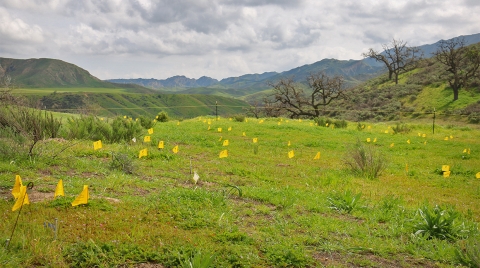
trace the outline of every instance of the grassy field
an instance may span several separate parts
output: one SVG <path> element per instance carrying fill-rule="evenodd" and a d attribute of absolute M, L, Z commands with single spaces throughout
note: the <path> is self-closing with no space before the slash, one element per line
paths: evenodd
<path fill-rule="evenodd" d="M 249 119 L 245 122 L 204 117 L 177 122 L 157 123 L 150 143 L 103 144 L 103 149 L 94 151 L 92 141 L 47 140 L 37 146 L 43 157 L 27 159 L 13 159 L 0 162 L 0 180 L 2 220 L 0 226 L 2 241 L 10 237 L 18 212 L 11 212 L 14 201 L 10 192 L 18 173 L 25 184 L 32 181 L 35 185 L 29 194 L 31 204 L 24 206 L 8 250 L 2 247 L 0 251 L 0 265 L 7 267 L 29 266 L 74 267 L 108 267 L 122 265 L 138 267 L 185 267 L 190 260 L 199 268 L 198 261 L 212 261 L 215 267 L 451 267 L 463 265 L 454 251 L 463 249 L 473 240 L 479 241 L 478 226 L 480 219 L 480 179 L 475 178 L 480 169 L 480 130 L 472 126 L 458 126 L 440 123 L 432 134 L 431 124 L 407 124 L 408 133 L 393 134 L 394 123 L 352 123 L 346 129 L 317 126 L 310 120 L 266 119 Z M 448 239 L 430 238 L 416 234 L 427 206 L 431 212 L 436 204 L 448 215 L 459 213 L 450 230 L 454 236 Z M 387 165 L 378 178 L 369 178 L 354 172 L 345 165 L 345 160 L 352 157 L 355 143 L 380 154 L 377 159 Z M 131 175 L 112 168 L 112 154 L 120 157 L 123 153 L 129 157 L 123 162 L 136 167 Z M 82 189 L 84 185 L 89 185 L 89 204 L 74 207 L 70 204 Z M 59 179 L 63 180 L 66 196 L 53 198 L 55 187 Z M 52 230 L 44 227 L 44 222 L 53 222 L 56 217 L 60 223 L 56 241 Z M 442 165 L 450 165 L 450 177 L 442 176 Z M 148 149 L 148 156 L 138 159 L 139 150 Z M 228 158 L 218 158 L 222 150 L 228 150 Z M 201 177 L 196 184 L 192 181 L 195 171 Z M 164 141 L 165 149 L 157 149 L 158 141 Z M 171 150 L 177 144 L 180 151 L 175 155 Z M 294 152 L 294 158 L 287 157 L 290 151 Z M 313 159 L 319 151 L 321 159 Z M 229 146 L 222 146 L 225 140 L 229 141 Z M 148 262 L 151 266 L 140 266 Z"/>

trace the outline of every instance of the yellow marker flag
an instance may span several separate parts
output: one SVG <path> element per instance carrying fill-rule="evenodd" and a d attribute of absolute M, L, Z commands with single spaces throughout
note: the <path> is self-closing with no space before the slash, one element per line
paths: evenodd
<path fill-rule="evenodd" d="M 370 130 L 371 128 L 371 126 L 369 126 L 366 128 Z"/>
<path fill-rule="evenodd" d="M 12 206 L 12 211 L 14 211 L 20 208 L 24 205 L 26 204 L 30 204 L 28 197 L 28 195 L 26 192 L 26 186 L 21 185 L 19 195 L 18 197 L 13 207 Z"/>
<path fill-rule="evenodd" d="M 209 125 L 207 130 L 210 130 L 211 128 Z"/>
<path fill-rule="evenodd" d="M 316 160 L 320 159 L 320 152 L 317 152 L 316 156 L 315 154 L 314 160 Z"/>
<path fill-rule="evenodd" d="M 55 199 L 58 196 L 65 196 L 64 192 L 63 181 L 61 180 L 60 179 L 57 185 L 55 190 L 54 197 Z"/>
<path fill-rule="evenodd" d="M 151 129 L 148 129 L 148 133 L 149 135 L 153 134 L 154 130 L 153 132 L 153 128 L 149 128 Z"/>
<path fill-rule="evenodd" d="M 443 174 L 444 178 L 446 178 L 450 176 L 451 171 L 445 171 Z"/>
<path fill-rule="evenodd" d="M 299 118 L 299 122 L 302 122 L 301 118 L 300 120 Z"/>
<path fill-rule="evenodd" d="M 450 135 L 450 139 L 453 139 L 453 137 L 454 136 Z"/>
<path fill-rule="evenodd" d="M 13 188 L 12 190 L 12 194 L 16 200 L 18 198 L 20 194 L 20 190 L 21 186 L 23 186 L 21 179 L 22 178 L 18 175 L 16 175 L 15 179 L 15 183 Z"/>
<path fill-rule="evenodd" d="M 428 144 L 427 143 L 427 141 L 424 141 L 424 145 Z"/>
<path fill-rule="evenodd" d="M 329 123 L 325 123 L 327 124 L 324 126 L 328 127 L 329 125 Z"/>
<path fill-rule="evenodd" d="M 390 132 L 387 130 L 386 129 L 384 133 L 387 134 Z"/>
<path fill-rule="evenodd" d="M 449 139 L 447 135 L 444 139 L 445 141 L 449 141 L 447 140 Z"/>
<path fill-rule="evenodd" d="M 248 119 L 245 119 L 245 122 L 248 122 Z"/>
<path fill-rule="evenodd" d="M 93 143 L 94 149 L 95 150 L 101 149 L 102 148 L 102 144 L 100 139 L 99 141 L 97 141 Z"/>
<path fill-rule="evenodd" d="M 373 142 L 376 143 L 377 139 L 378 138 L 374 138 Z"/>
<path fill-rule="evenodd" d="M 366 139 L 367 143 L 370 143 L 371 139 L 369 138 Z"/>
<path fill-rule="evenodd" d="M 394 143 L 391 143 L 390 146 L 390 148 L 394 147 Z"/>
<path fill-rule="evenodd" d="M 77 197 L 71 204 L 73 205 L 71 206 L 78 206 L 76 205 L 86 204 L 88 203 L 89 195 L 88 189 L 88 185 L 84 185 L 82 192 Z"/>
<path fill-rule="evenodd" d="M 310 126 L 313 126 L 313 123 L 309 123 Z"/>
<path fill-rule="evenodd" d="M 464 148 L 463 153 L 467 153 L 467 149 L 465 149 Z"/>
<path fill-rule="evenodd" d="M 176 146 L 172 148 L 172 152 L 176 154 L 177 152 L 178 154 L 179 149 L 177 144 Z"/>
<path fill-rule="evenodd" d="M 178 127 L 180 125 L 180 121 L 178 121 L 177 124 Z"/>
<path fill-rule="evenodd" d="M 244 133 L 243 131 L 242 136 L 244 136 L 245 138 L 246 134 L 245 131 Z"/>
<path fill-rule="evenodd" d="M 426 136 L 426 134 L 422 134 L 422 137 L 425 138 Z"/>
<path fill-rule="evenodd" d="M 126 119 L 127 117 L 125 114 L 123 118 Z"/>
<path fill-rule="evenodd" d="M 480 173 L 479 171 L 476 175 L 476 178 L 479 179 L 480 179 Z"/>
<path fill-rule="evenodd" d="M 449 165 L 442 165 L 442 171 L 445 172 L 450 170 L 450 169 Z"/>
<path fill-rule="evenodd" d="M 164 149 L 164 141 L 159 141 L 158 145 L 158 149 Z"/>
<path fill-rule="evenodd" d="M 144 136 L 144 138 L 143 142 L 151 142 L 151 136 Z"/>
<path fill-rule="evenodd" d="M 228 140 L 224 140 L 223 142 L 223 146 L 228 146 L 229 145 L 229 141 Z"/>
<path fill-rule="evenodd" d="M 220 158 L 224 158 L 228 157 L 228 151 L 226 150 L 224 150 L 220 152 L 219 157 Z"/>
<path fill-rule="evenodd" d="M 228 131 L 231 131 L 232 129 L 232 127 L 230 127 L 229 126 Z"/>
<path fill-rule="evenodd" d="M 410 139 L 408 139 L 407 142 L 409 144 L 411 144 Z"/>
<path fill-rule="evenodd" d="M 140 150 L 139 154 L 139 158 L 143 157 L 148 155 L 148 152 L 146 148 L 142 150 Z"/>
<path fill-rule="evenodd" d="M 230 118 L 229 117 L 229 121 L 232 121 L 234 119 Z"/>
<path fill-rule="evenodd" d="M 294 151 L 292 150 L 288 152 L 288 156 L 289 158 L 293 158 L 294 156 Z"/>
<path fill-rule="evenodd" d="M 468 148 L 467 153 L 468 154 L 470 154 L 470 148 Z"/>
<path fill-rule="evenodd" d="M 222 132 L 222 128 L 217 128 L 218 133 L 219 132 Z"/>
<path fill-rule="evenodd" d="M 421 133 L 418 133 L 418 136 L 421 137 Z"/>
<path fill-rule="evenodd" d="M 258 142 L 258 138 L 253 138 L 253 143 L 257 143 Z"/>
<path fill-rule="evenodd" d="M 281 122 L 278 122 L 277 125 L 281 125 Z"/>
<path fill-rule="evenodd" d="M 208 125 L 211 125 L 211 120 L 209 118 L 208 123 Z"/>
<path fill-rule="evenodd" d="M 291 142 L 289 140 L 287 146 L 291 146 Z"/>
<path fill-rule="evenodd" d="M 264 122 L 263 118 L 262 120 L 259 121 L 260 124 Z"/>
<path fill-rule="evenodd" d="M 207 121 L 208 120 L 203 120 L 203 123 L 206 123 Z"/>

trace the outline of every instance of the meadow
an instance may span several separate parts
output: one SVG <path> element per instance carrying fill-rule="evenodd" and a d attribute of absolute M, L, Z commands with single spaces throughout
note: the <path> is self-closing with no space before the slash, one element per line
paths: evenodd
<path fill-rule="evenodd" d="M 103 143 L 103 148 L 94 151 L 93 141 L 81 140 L 49 139 L 36 146 L 41 157 L 0 161 L 1 229 L 2 244 L 10 235 L 19 211 L 11 212 L 14 201 L 11 191 L 17 174 L 21 176 L 24 184 L 34 182 L 34 188 L 29 192 L 30 204 L 23 207 L 9 248 L 0 247 L 0 265 L 5 267 L 34 266 L 63 267 L 192 267 L 266 267 L 450 267 L 475 264 L 472 258 L 480 256 L 478 224 L 480 220 L 480 179 L 475 177 L 480 171 L 480 129 L 472 125 L 453 125 L 444 121 L 436 125 L 434 135 L 431 123 L 389 123 L 349 122 L 348 127 L 317 126 L 314 121 L 273 118 L 237 120 L 230 118 L 199 117 L 188 120 L 155 123 L 150 142 L 143 142 L 143 136 L 136 137 L 136 141 L 113 144 Z M 372 152 L 386 168 L 376 177 L 354 172 L 347 164 L 359 147 Z M 84 184 L 89 186 L 89 204 L 72 207 L 71 203 L 82 190 Z M 425 215 L 433 215 L 445 224 L 440 235 L 436 235 Z M 67 196 L 54 198 L 55 187 L 61 178 Z M 45 222 L 53 223 L 57 218 L 59 225 L 57 238 Z M 444 177 L 443 165 L 449 165 L 450 176 Z M 139 151 L 146 148 L 148 156 L 138 158 Z M 220 153 L 226 149 L 228 157 L 219 158 Z M 164 141 L 164 149 L 158 149 L 159 141 Z M 200 179 L 196 182 L 192 179 L 196 173 Z M 178 153 L 171 152 L 178 144 Z"/>

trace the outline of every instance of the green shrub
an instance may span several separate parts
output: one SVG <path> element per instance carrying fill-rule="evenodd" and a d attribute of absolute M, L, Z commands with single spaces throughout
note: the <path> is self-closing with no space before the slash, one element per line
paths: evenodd
<path fill-rule="evenodd" d="M 132 158 L 126 154 L 120 153 L 113 154 L 112 152 L 112 161 L 110 165 L 110 168 L 115 170 L 119 170 L 127 174 L 131 174 L 135 171 L 135 166 Z"/>
<path fill-rule="evenodd" d="M 148 118 L 144 116 L 140 116 L 138 119 L 142 127 L 146 129 L 150 129 L 151 128 L 155 125 L 155 121 Z"/>
<path fill-rule="evenodd" d="M 392 127 L 392 130 L 394 134 L 404 133 L 408 133 L 412 130 L 406 124 L 402 123 L 397 123 L 396 126 Z"/>
<path fill-rule="evenodd" d="M 361 192 L 357 193 L 355 193 L 349 190 L 348 190 L 341 194 L 337 193 L 331 194 L 328 198 L 327 196 L 327 200 L 329 204 L 329 208 L 342 212 L 351 213 L 352 211 L 358 204 L 362 194 Z"/>
<path fill-rule="evenodd" d="M 238 114 L 233 116 L 233 120 L 237 122 L 243 122 L 245 121 L 245 117 L 247 117 L 243 114 Z"/>
<path fill-rule="evenodd" d="M 163 111 L 159 112 L 155 119 L 159 122 L 167 122 L 169 121 L 169 117 L 167 113 L 168 112 Z"/>
<path fill-rule="evenodd" d="M 377 178 L 386 167 L 386 158 L 372 145 L 365 145 L 358 140 L 357 143 L 348 150 L 346 155 L 344 159 L 344 163 L 356 174 L 370 178 Z"/>

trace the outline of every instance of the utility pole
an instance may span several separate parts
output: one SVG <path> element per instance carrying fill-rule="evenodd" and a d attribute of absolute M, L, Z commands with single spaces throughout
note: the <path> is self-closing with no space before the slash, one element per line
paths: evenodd
<path fill-rule="evenodd" d="M 435 109 L 434 107 L 433 116 L 433 122 L 432 131 L 434 135 L 435 127 L 435 118 L 436 116 L 435 111 L 436 113 Z"/>
<path fill-rule="evenodd" d="M 218 121 L 218 103 L 216 100 L 216 121 Z"/>

